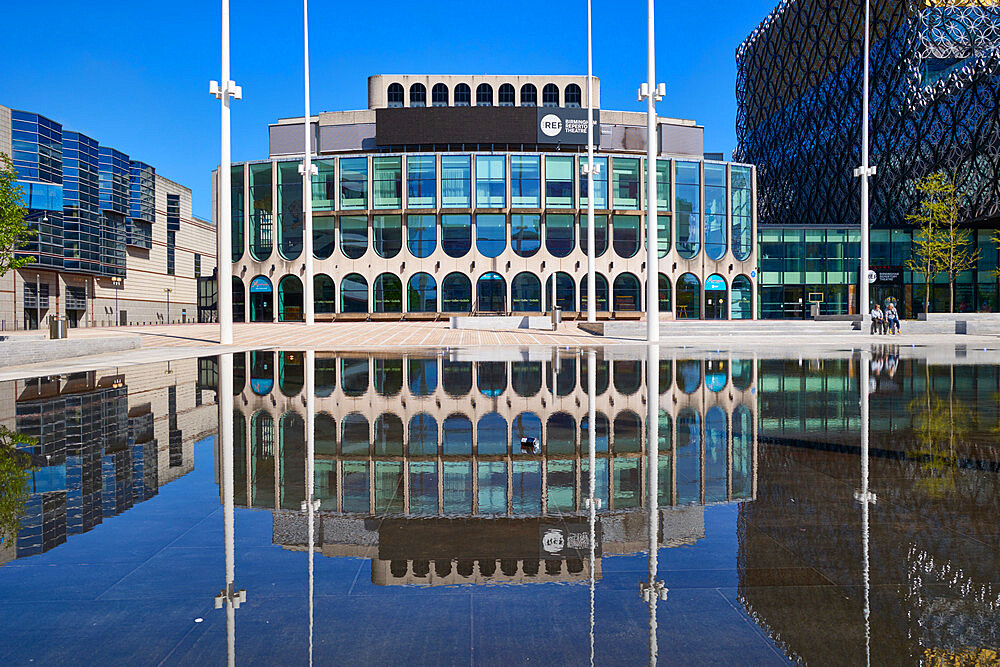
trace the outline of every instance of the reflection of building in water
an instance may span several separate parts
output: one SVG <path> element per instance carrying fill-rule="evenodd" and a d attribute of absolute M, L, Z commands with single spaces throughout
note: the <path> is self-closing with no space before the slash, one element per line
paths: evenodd
<path fill-rule="evenodd" d="M 588 494 L 587 359 L 578 355 L 534 357 L 517 353 L 515 361 L 467 361 L 458 356 L 380 357 L 316 354 L 315 483 L 323 514 L 317 539 L 326 555 L 372 556 L 375 582 L 520 580 L 524 577 L 587 579 L 585 559 L 564 558 L 560 567 L 539 557 L 538 522 L 578 521 Z M 720 358 L 716 360 L 663 359 L 660 363 L 660 407 L 659 503 L 663 510 L 661 541 L 666 544 L 693 543 L 704 531 L 701 504 L 753 498 L 755 392 L 752 361 Z M 290 546 L 305 544 L 307 534 L 300 506 L 305 497 L 304 355 L 297 352 L 236 354 L 234 434 L 236 505 L 275 509 L 274 542 Z M 633 553 L 646 548 L 645 483 L 645 362 L 623 357 L 602 359 L 597 363 L 596 476 L 594 495 L 600 499 L 603 553 Z M 399 524 L 409 537 L 400 547 L 386 532 Z M 536 438 L 539 452 L 521 449 L 521 438 Z M 493 545 L 487 554 L 475 550 L 482 544 Z"/>
<path fill-rule="evenodd" d="M 0 546 L 0 562 L 48 551 L 72 535 L 87 532 L 107 518 L 113 517 L 156 495 L 161 486 L 193 470 L 193 444 L 216 430 L 215 389 L 196 383 L 197 359 L 126 368 L 120 371 L 78 373 L 0 383 L 0 424 L 39 440 L 30 450 L 36 471 L 30 473 L 29 496 L 16 540 Z"/>

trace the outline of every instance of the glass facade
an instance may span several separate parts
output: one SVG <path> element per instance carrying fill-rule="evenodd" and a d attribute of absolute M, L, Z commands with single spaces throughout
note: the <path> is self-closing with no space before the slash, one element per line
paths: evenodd
<path fill-rule="evenodd" d="M 499 155 L 481 156 L 476 156 L 476 206 L 482 208 L 504 208 L 506 201 L 506 156 Z"/>
<path fill-rule="evenodd" d="M 511 165 L 511 203 L 512 207 L 529 208 L 539 208 L 541 204 L 540 196 L 541 188 L 540 156 L 511 155 L 510 159 Z M 477 181 L 481 182 L 479 172 L 477 171 Z M 495 173 L 495 167 L 491 167 L 491 173 Z M 479 162 L 477 162 L 477 170 L 479 169 Z"/>

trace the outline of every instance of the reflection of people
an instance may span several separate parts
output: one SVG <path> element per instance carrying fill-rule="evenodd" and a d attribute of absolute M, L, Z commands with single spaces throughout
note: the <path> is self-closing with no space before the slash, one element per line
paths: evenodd
<path fill-rule="evenodd" d="M 888 333 L 891 335 L 895 335 L 899 333 L 899 315 L 894 303 L 890 302 L 886 311 L 886 319 L 888 326 Z"/>
<path fill-rule="evenodd" d="M 884 333 L 884 315 L 880 305 L 876 302 L 871 312 L 871 318 L 872 322 L 870 334 L 873 335 L 877 333 Z"/>

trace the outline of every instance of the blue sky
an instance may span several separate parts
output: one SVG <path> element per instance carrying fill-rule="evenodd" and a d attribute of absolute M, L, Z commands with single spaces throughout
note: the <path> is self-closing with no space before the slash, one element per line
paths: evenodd
<path fill-rule="evenodd" d="M 220 1 L 173 0 L 169 3 L 104 1 L 95 3 L 37 0 L 5 4 L 3 15 L 8 29 L 0 43 L 0 59 L 6 66 L 0 81 L 0 104 L 42 114 L 155 166 L 160 174 L 193 188 L 195 215 L 211 217 L 210 170 L 218 163 L 219 105 L 208 93 L 208 80 L 219 78 Z M 345 3 L 314 0 L 310 4 L 312 91 L 312 111 L 366 108 L 368 75 L 380 73 L 586 74 L 586 0 L 557 3 L 517 0 L 493 3 L 459 2 L 399 2 Z M 769 12 L 777 0 L 701 4 L 660 0 L 657 4 L 657 79 L 667 84 L 667 97 L 656 107 L 661 115 L 695 119 L 705 127 L 705 150 L 730 154 L 735 146 L 735 48 Z M 244 99 L 233 104 L 233 160 L 260 159 L 267 156 L 267 124 L 278 118 L 302 114 L 301 2 L 231 0 L 233 78 L 243 87 Z M 594 0 L 594 74 L 601 78 L 604 109 L 643 110 L 634 93 L 645 76 L 646 3 Z"/>

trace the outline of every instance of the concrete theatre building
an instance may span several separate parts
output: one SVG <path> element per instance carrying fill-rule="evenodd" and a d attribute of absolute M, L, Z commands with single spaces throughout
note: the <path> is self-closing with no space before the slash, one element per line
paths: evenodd
<path fill-rule="evenodd" d="M 316 168 L 312 191 L 315 307 L 317 320 L 352 319 L 436 318 L 445 313 L 542 312 L 558 304 L 571 319 L 586 308 L 587 143 L 586 76 L 396 76 L 370 76 L 368 110 L 323 112 L 309 119 Z M 663 316 L 684 319 L 747 319 L 756 316 L 755 168 L 705 156 L 702 127 L 690 120 L 658 118 L 659 301 Z M 234 319 L 238 322 L 297 321 L 303 319 L 303 223 L 302 188 L 303 118 L 282 119 L 269 127 L 269 158 L 232 166 L 232 206 Z M 644 307 L 646 114 L 600 110 L 599 82 L 595 81 L 595 197 L 596 307 L 603 317 L 636 317 Z"/>
<path fill-rule="evenodd" d="M 65 129 L 61 124 L 39 114 L 0 106 L 0 151 L 12 157 L 27 214 L 26 221 L 37 234 L 17 255 L 34 257 L 35 262 L 0 277 L 0 329 L 38 329 L 51 314 L 67 318 L 70 327 L 198 321 L 199 291 L 210 292 L 215 263 L 216 232 L 213 223 L 193 217 L 191 190 L 156 173 L 154 168 L 83 134 Z"/>

